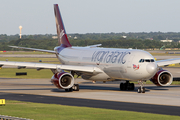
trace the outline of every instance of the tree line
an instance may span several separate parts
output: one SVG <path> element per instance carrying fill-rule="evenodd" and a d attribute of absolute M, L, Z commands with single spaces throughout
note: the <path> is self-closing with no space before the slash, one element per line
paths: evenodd
<path fill-rule="evenodd" d="M 180 32 L 165 32 L 167 33 L 159 32 L 148 32 L 150 33 L 145 32 L 141 32 L 135 33 L 131 32 L 127 33 L 124 32 L 120 33 L 116 33 L 110 32 L 112 33 L 93 33 L 79 34 L 77 33 L 73 34 L 69 34 L 67 35 L 70 41 L 71 40 L 118 40 L 124 38 L 126 36 L 125 38 L 127 39 L 131 39 L 148 40 L 155 40 L 157 41 L 167 39 L 174 40 L 174 42 L 178 42 L 180 39 Z M 56 36 L 56 34 L 47 34 L 41 35 L 43 34 L 38 34 L 36 35 L 22 35 L 22 39 L 26 39 L 41 40 L 45 40 L 52 39 L 53 36 Z M 19 35 L 18 34 L 14 35 L 12 35 L 0 34 L 0 42 L 8 42 L 12 40 L 17 40 L 19 39 Z"/>
<path fill-rule="evenodd" d="M 148 33 L 144 32 L 140 32 L 138 33 L 97 33 L 77 34 L 79 33 L 73 34 L 68 34 L 68 39 L 69 37 L 70 43 L 74 46 L 85 46 L 97 44 L 102 44 L 102 47 L 119 48 L 147 49 L 152 48 L 150 49 L 156 48 L 160 48 L 165 45 L 165 48 L 179 48 L 180 46 L 179 42 L 180 38 L 180 32 L 169 32 L 165 33 L 161 32 L 150 32 Z M 19 34 L 13 35 L 0 34 L 0 49 L 1 51 L 6 50 L 18 50 L 18 49 L 11 48 L 7 45 L 19 46 L 36 48 L 53 50 L 55 46 L 59 46 L 58 45 L 57 39 L 53 39 L 52 37 L 57 35 L 50 34 L 40 35 L 23 35 L 21 40 L 20 38 L 19 40 Z M 171 43 L 164 43 L 159 41 L 163 39 L 171 39 L 175 41 Z"/>
<path fill-rule="evenodd" d="M 97 44 L 102 44 L 101 48 L 102 47 L 115 48 L 125 48 L 142 49 L 155 48 L 159 48 L 163 46 L 163 43 L 159 41 L 146 40 L 132 39 L 121 39 L 117 40 L 70 40 L 70 42 L 72 45 L 73 46 L 87 46 Z M 55 46 L 58 46 L 58 41 L 54 39 L 46 40 L 37 40 L 39 41 L 32 39 L 20 39 L 18 40 L 13 40 L 9 42 L 4 42 L 0 44 L 0 50 L 2 51 L 7 50 L 5 51 L 12 50 L 19 50 L 17 49 L 8 47 L 8 45 L 17 46 L 29 47 L 34 48 L 44 49 L 53 50 Z M 178 47 L 179 44 L 172 44 L 168 46 L 171 47 Z"/>

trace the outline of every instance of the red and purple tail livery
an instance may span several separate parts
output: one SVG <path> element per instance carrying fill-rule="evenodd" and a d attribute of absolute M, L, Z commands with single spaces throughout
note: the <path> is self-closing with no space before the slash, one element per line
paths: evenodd
<path fill-rule="evenodd" d="M 70 44 L 68 39 L 67 36 L 63 23 L 63 22 L 60 12 L 58 5 L 59 4 L 54 4 L 54 9 L 56 24 L 58 39 L 58 41 L 59 45 L 63 44 L 63 46 L 67 47 L 71 47 L 71 44 Z"/>

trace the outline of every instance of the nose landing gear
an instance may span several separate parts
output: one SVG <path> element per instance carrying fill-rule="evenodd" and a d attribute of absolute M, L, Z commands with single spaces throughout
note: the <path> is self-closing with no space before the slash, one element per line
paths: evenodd
<path fill-rule="evenodd" d="M 145 87 L 144 89 L 143 84 L 144 86 L 143 81 L 142 82 L 141 80 L 137 82 L 141 85 L 140 86 L 138 89 L 138 93 L 145 93 Z"/>

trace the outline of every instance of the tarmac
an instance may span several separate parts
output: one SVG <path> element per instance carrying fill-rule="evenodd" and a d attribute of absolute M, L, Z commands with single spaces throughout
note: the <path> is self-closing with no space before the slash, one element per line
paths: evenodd
<path fill-rule="evenodd" d="M 119 81 L 103 83 L 98 82 L 94 84 L 94 83 L 80 79 L 76 79 L 76 83 L 80 84 L 80 91 L 66 92 L 64 90 L 56 88 L 55 86 L 51 84 L 49 79 L 20 79 L 0 78 L 0 99 L 4 98 L 4 99 L 24 101 L 43 103 L 54 104 L 68 105 L 77 106 L 81 106 L 101 108 L 120 110 L 124 110 L 133 111 L 153 113 L 159 114 L 176 115 L 180 116 L 180 85 L 173 85 L 166 87 L 158 87 L 154 85 L 145 85 L 146 93 L 137 93 L 137 89 L 140 85 L 135 85 L 135 91 L 119 91 Z"/>

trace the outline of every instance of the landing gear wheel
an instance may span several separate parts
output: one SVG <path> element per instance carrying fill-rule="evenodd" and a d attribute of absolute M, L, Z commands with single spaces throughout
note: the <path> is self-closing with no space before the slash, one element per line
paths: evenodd
<path fill-rule="evenodd" d="M 145 88 L 143 86 L 142 90 L 142 93 L 145 93 Z"/>
<path fill-rule="evenodd" d="M 73 91 L 72 86 L 70 89 L 69 87 L 69 92 L 72 92 Z"/>
<path fill-rule="evenodd" d="M 128 86 L 128 90 L 134 90 L 134 83 L 129 83 Z"/>
<path fill-rule="evenodd" d="M 120 90 L 134 90 L 134 83 L 129 83 L 129 81 L 126 81 L 126 83 L 121 83 L 120 86 Z"/>
<path fill-rule="evenodd" d="M 120 85 L 120 90 L 123 90 L 124 86 L 123 88 L 124 84 L 122 82 Z"/>
<path fill-rule="evenodd" d="M 79 91 L 79 84 L 76 85 L 77 87 L 76 91 Z"/>
<path fill-rule="evenodd" d="M 79 84 L 74 84 L 73 89 L 75 91 L 79 91 Z"/>
<path fill-rule="evenodd" d="M 72 92 L 73 91 L 72 87 L 68 89 L 65 89 L 66 92 Z"/>
<path fill-rule="evenodd" d="M 138 88 L 138 93 L 141 93 L 141 87 Z"/>
<path fill-rule="evenodd" d="M 130 90 L 134 90 L 135 88 L 135 87 L 134 83 L 131 83 L 132 89 Z"/>
<path fill-rule="evenodd" d="M 120 86 L 120 90 L 127 90 L 127 84 L 125 83 L 121 83 Z"/>
<path fill-rule="evenodd" d="M 124 86 L 124 90 L 127 90 L 128 86 L 128 83 L 124 83 L 123 88 Z"/>

